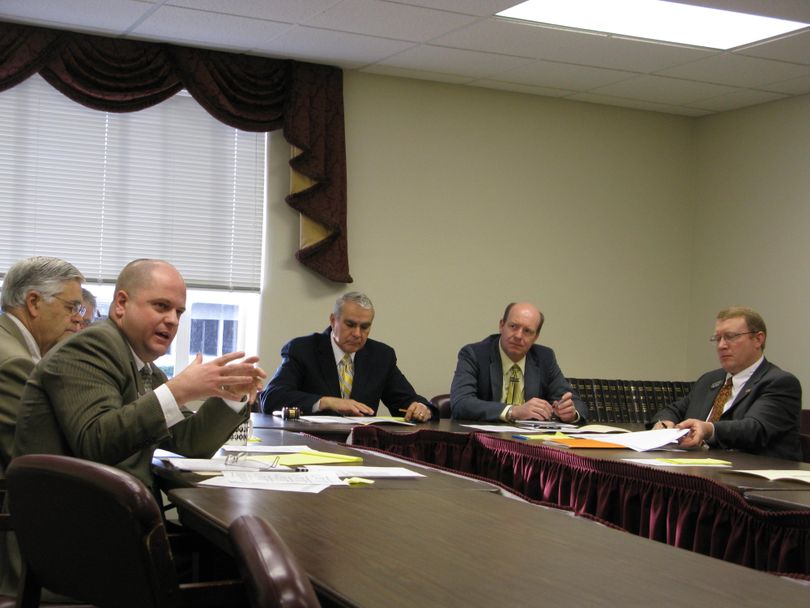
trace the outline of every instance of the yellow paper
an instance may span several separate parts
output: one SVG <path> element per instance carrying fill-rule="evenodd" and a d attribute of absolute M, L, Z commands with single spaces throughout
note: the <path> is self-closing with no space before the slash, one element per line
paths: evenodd
<path fill-rule="evenodd" d="M 271 463 L 278 457 L 278 465 L 293 466 L 340 463 L 338 464 L 353 463 L 362 463 L 362 457 L 358 456 L 316 451 L 315 450 L 287 454 L 275 455 L 251 455 L 249 459 Z"/>
<path fill-rule="evenodd" d="M 732 462 L 728 461 L 711 458 L 694 459 L 684 458 L 659 458 L 655 460 L 675 465 L 688 466 L 727 465 L 731 466 Z"/>
<path fill-rule="evenodd" d="M 369 485 L 374 483 L 374 480 L 358 477 L 352 477 L 344 480 L 350 485 L 353 486 Z"/>

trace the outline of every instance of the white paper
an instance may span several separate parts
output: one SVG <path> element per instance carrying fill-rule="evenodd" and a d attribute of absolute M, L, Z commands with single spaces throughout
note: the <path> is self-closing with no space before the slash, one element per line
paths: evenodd
<path fill-rule="evenodd" d="M 464 424 L 460 425 L 463 426 L 485 432 L 508 433 L 516 433 L 525 434 L 535 432 L 531 429 L 523 428 L 506 424 L 497 425 L 475 424 Z"/>
<path fill-rule="evenodd" d="M 348 416 L 311 415 L 300 416 L 300 419 L 309 422 L 325 424 L 349 424 L 351 425 L 360 424 L 387 423 L 414 426 L 414 423 L 397 420 L 389 417 Z"/>
<path fill-rule="evenodd" d="M 668 429 L 670 428 L 645 431 L 615 434 L 606 439 L 605 434 L 579 434 L 578 437 L 603 441 L 622 445 L 633 450 L 641 452 L 655 449 L 677 441 L 678 437 L 679 438 L 689 433 L 688 429 Z"/>
<path fill-rule="evenodd" d="M 421 474 L 403 467 L 385 467 L 363 466 L 346 466 L 324 465 L 308 465 L 307 470 L 312 473 L 323 472 L 333 472 L 339 477 L 386 478 L 409 478 L 426 477 Z"/>
<path fill-rule="evenodd" d="M 185 458 L 172 458 L 164 460 L 166 464 L 182 471 L 197 472 L 250 471 L 260 470 L 269 468 L 269 464 L 265 462 L 257 461 L 246 458 L 240 460 L 234 464 L 227 464 L 224 458 L 203 459 Z M 277 465 L 273 470 L 290 471 L 290 467 L 282 465 Z"/>
<path fill-rule="evenodd" d="M 210 486 L 257 489 L 298 492 L 317 493 L 328 487 L 338 485 L 349 485 L 333 473 L 292 472 L 288 473 L 258 472 L 247 472 L 225 471 L 221 477 L 217 477 L 200 482 L 200 486 Z"/>
<path fill-rule="evenodd" d="M 223 445 L 221 449 L 225 452 L 248 453 L 297 453 L 312 449 L 305 445 L 253 445 L 249 444 L 244 446 L 228 445 Z"/>

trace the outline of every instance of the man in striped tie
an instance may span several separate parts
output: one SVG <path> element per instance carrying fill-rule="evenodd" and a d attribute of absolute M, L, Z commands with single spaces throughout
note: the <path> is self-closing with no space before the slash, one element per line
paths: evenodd
<path fill-rule="evenodd" d="M 429 401 L 417 393 L 398 367 L 394 349 L 387 345 L 368 338 L 376 311 L 367 295 L 357 292 L 349 292 L 339 297 L 329 318 L 330 325 L 324 332 L 296 338 L 285 344 L 281 351 L 282 362 L 260 397 L 264 413 L 268 413 L 286 406 L 298 406 L 305 414 L 324 413 L 352 416 L 375 415 L 381 400 L 395 416 L 402 412 L 406 421 L 423 422 L 439 417 L 436 408 Z"/>
<path fill-rule="evenodd" d="M 654 416 L 655 428 L 673 428 L 689 429 L 689 434 L 680 440 L 681 446 L 690 448 L 707 444 L 711 447 L 743 450 L 751 453 L 801 461 L 802 454 L 799 437 L 801 402 L 801 387 L 798 379 L 765 359 L 764 352 L 767 331 L 763 318 L 753 309 L 742 307 L 731 307 L 722 310 L 717 314 L 714 332 L 709 339 L 715 346 L 720 364 L 720 369 L 709 372 L 700 377 L 686 397 L 664 408 Z"/>

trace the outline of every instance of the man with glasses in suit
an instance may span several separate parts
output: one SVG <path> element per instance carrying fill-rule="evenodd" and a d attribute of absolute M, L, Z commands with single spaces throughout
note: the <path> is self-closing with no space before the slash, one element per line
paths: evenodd
<path fill-rule="evenodd" d="M 756 454 L 800 461 L 802 456 L 799 437 L 801 404 L 801 386 L 797 378 L 765 359 L 764 352 L 767 331 L 764 320 L 756 311 L 741 306 L 722 309 L 717 315 L 714 334 L 709 339 L 715 345 L 721 368 L 700 376 L 691 392 L 686 397 L 664 408 L 653 417 L 654 429 L 675 427 L 689 430 L 689 434 L 680 439 L 681 446 L 689 448 L 706 444 L 712 447 L 740 450 Z"/>

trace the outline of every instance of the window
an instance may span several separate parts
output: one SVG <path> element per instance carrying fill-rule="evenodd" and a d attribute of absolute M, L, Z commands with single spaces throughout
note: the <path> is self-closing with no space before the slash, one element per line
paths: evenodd
<path fill-rule="evenodd" d="M 140 257 L 165 258 L 179 268 L 189 287 L 187 309 L 170 360 L 158 363 L 167 369 L 182 368 L 189 362 L 189 351 L 200 351 L 207 358 L 235 349 L 256 353 L 256 321 L 261 274 L 266 134 L 238 131 L 212 118 L 189 96 L 181 93 L 156 106 L 138 112 L 117 114 L 87 109 L 59 93 L 37 75 L 0 94 L 0 215 L 0 276 L 14 261 L 33 255 L 50 255 L 69 260 L 86 275 L 89 289 L 108 305 L 116 275 L 127 262 Z M 252 331 L 246 315 L 254 314 Z"/>

